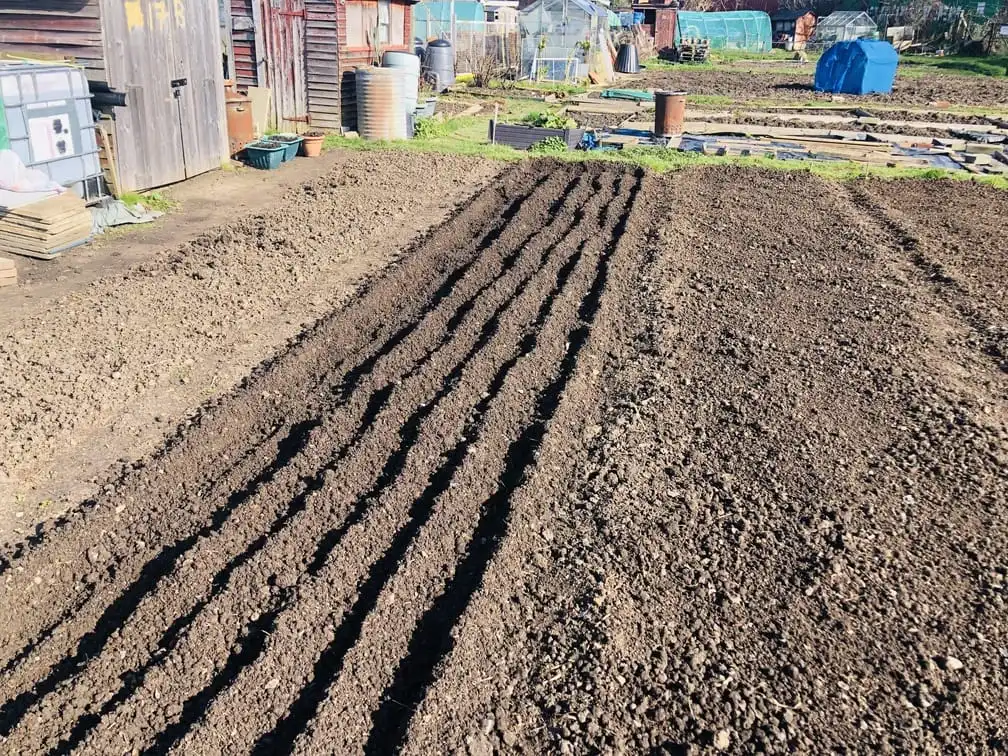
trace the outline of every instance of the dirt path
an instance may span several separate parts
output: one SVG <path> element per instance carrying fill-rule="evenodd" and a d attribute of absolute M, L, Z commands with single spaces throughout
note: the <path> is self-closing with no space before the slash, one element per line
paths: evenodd
<path fill-rule="evenodd" d="M 952 262 L 942 255 L 1001 233 L 1004 221 L 986 189 L 963 183 L 837 185 L 806 176 L 718 169 L 658 178 L 611 165 L 528 162 L 512 168 L 357 298 L 181 431 L 164 452 L 138 460 L 124 478 L 36 542 L 12 549 L 0 567 L 0 748 L 18 753 L 302 753 L 683 752 L 698 746 L 737 750 L 990 750 L 1008 739 L 1006 571 L 1008 479 L 1002 292 L 976 284 L 977 265 L 1004 267 L 972 249 Z M 969 229 L 936 209 L 918 221 L 910 197 L 935 191 L 973 210 Z"/>
<path fill-rule="evenodd" d="M 18 260 L 25 283 L 0 305 L 0 536 L 27 534 L 38 520 L 53 517 L 71 503 L 91 495 L 112 462 L 129 461 L 153 449 L 168 431 L 203 403 L 225 392 L 312 322 L 348 299 L 361 285 L 397 258 L 416 236 L 443 219 L 502 167 L 497 163 L 448 157 L 334 152 L 305 169 L 265 185 L 260 173 L 203 177 L 198 187 L 182 186 L 174 191 L 183 208 L 157 225 L 62 258 L 51 264 Z"/>

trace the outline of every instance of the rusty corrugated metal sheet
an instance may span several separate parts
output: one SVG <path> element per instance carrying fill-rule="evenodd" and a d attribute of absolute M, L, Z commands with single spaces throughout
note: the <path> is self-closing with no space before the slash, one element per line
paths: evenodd
<path fill-rule="evenodd" d="M 23 56 L 68 57 L 84 68 L 89 80 L 106 81 L 99 0 L 0 0 L 0 52 Z"/>

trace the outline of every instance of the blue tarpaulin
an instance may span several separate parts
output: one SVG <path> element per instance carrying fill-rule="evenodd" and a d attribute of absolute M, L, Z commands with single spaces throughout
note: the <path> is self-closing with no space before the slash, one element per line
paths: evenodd
<path fill-rule="evenodd" d="M 872 93 L 891 93 L 899 59 L 898 53 L 892 45 L 887 42 L 872 40 L 855 40 L 836 43 L 825 51 L 817 64 L 815 76 L 815 89 L 819 91 L 860 95 Z"/>

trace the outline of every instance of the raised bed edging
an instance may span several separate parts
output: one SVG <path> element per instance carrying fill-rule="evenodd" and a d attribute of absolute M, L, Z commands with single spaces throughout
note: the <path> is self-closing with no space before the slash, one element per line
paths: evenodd
<path fill-rule="evenodd" d="M 549 137 L 558 137 L 564 140 L 570 149 L 575 149 L 582 139 L 585 133 L 585 129 L 555 129 L 522 125 L 504 124 L 499 124 L 491 119 L 489 129 L 489 138 L 491 142 L 506 145 L 521 150 L 525 150 Z"/>

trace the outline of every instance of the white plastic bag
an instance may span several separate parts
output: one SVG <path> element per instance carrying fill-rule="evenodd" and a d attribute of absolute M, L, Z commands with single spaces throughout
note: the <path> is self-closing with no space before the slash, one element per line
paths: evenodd
<path fill-rule="evenodd" d="M 54 194 L 60 194 L 65 190 L 57 183 L 51 180 L 49 176 L 43 172 L 36 169 L 25 167 L 18 154 L 9 149 L 0 151 L 0 189 L 16 192 L 50 192 Z"/>

